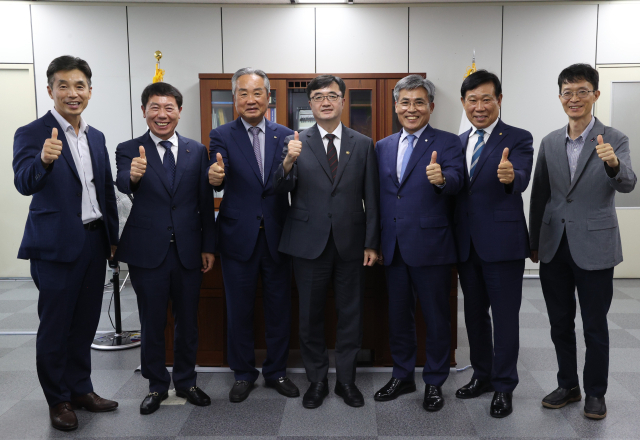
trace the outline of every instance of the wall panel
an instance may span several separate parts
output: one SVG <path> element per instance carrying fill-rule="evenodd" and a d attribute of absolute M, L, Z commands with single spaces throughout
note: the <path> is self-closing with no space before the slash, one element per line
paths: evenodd
<path fill-rule="evenodd" d="M 2 17 L 2 23 L 0 26 L 0 43 L 0 63 L 33 63 L 31 30 L 30 7 L 28 3 L 6 2 L 0 2 L 0 17 Z"/>
<path fill-rule="evenodd" d="M 617 3 L 613 4 L 600 4 L 599 9 L 597 47 L 597 64 L 632 63 L 640 63 L 640 38 L 638 35 L 638 20 L 640 17 L 640 3 L 632 3 L 626 4 Z"/>

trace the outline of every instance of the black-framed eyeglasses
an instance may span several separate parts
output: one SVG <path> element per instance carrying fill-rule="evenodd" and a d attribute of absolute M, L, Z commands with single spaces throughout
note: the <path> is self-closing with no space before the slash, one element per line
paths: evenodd
<path fill-rule="evenodd" d="M 323 102 L 325 98 L 329 100 L 327 101 L 334 102 L 341 98 L 341 96 L 336 94 L 333 94 L 323 95 L 318 94 L 313 96 L 309 99 L 317 103 Z"/>
<path fill-rule="evenodd" d="M 564 91 L 564 92 L 560 94 L 561 98 L 565 100 L 570 100 L 576 94 L 579 98 L 583 99 L 588 97 L 589 93 L 593 93 L 597 90 L 580 90 L 575 92 L 571 91 Z"/>

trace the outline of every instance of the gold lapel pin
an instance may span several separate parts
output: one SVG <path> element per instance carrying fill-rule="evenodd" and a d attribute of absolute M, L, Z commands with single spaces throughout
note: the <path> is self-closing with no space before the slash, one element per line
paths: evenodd
<path fill-rule="evenodd" d="M 499 135 L 502 135 L 502 133 L 499 133 Z"/>
<path fill-rule="evenodd" d="M 277 139 L 277 136 L 274 136 L 274 139 Z"/>
<path fill-rule="evenodd" d="M 188 153 L 191 151 L 187 150 L 185 151 Z"/>
<path fill-rule="evenodd" d="M 350 152 L 348 151 L 346 151 L 346 154 L 350 154 Z"/>

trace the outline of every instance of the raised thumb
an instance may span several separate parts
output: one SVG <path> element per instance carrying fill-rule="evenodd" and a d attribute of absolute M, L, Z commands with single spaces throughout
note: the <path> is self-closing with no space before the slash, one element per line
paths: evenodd
<path fill-rule="evenodd" d="M 56 140 L 57 140 L 58 132 L 57 128 L 54 127 L 52 130 L 52 134 L 51 139 Z"/>
<path fill-rule="evenodd" d="M 139 150 L 140 158 L 145 159 L 146 159 L 146 155 L 145 150 L 143 146 L 139 146 Z"/>
<path fill-rule="evenodd" d="M 598 140 L 598 144 L 600 145 L 604 144 L 603 137 L 602 135 L 598 135 L 597 140 Z"/>
<path fill-rule="evenodd" d="M 433 151 L 431 158 L 431 162 L 430 165 L 436 164 L 437 158 L 437 151 Z"/>
<path fill-rule="evenodd" d="M 224 168 L 224 164 L 223 159 L 220 153 L 217 153 L 216 156 L 217 164 L 222 168 Z"/>
<path fill-rule="evenodd" d="M 508 161 L 509 149 L 510 148 L 505 148 L 503 151 L 501 162 L 502 163 L 504 163 Z"/>
<path fill-rule="evenodd" d="M 299 134 L 296 130 L 294 133 L 294 139 L 295 141 L 299 141 Z"/>

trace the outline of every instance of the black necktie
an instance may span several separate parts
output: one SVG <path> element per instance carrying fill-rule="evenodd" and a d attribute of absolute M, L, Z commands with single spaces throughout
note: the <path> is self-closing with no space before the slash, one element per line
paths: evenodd
<path fill-rule="evenodd" d="M 332 176 L 332 180 L 335 180 L 337 171 L 338 164 L 338 160 L 337 151 L 334 144 L 334 140 L 337 136 L 333 134 L 326 134 L 325 137 L 329 140 L 327 148 L 327 157 Z"/>
<path fill-rule="evenodd" d="M 165 170 L 167 178 L 169 182 L 171 189 L 173 189 L 175 174 L 176 167 L 175 158 L 173 153 L 171 149 L 172 145 L 171 141 L 162 141 L 158 143 L 165 148 L 165 153 L 163 157 L 163 166 Z"/>

